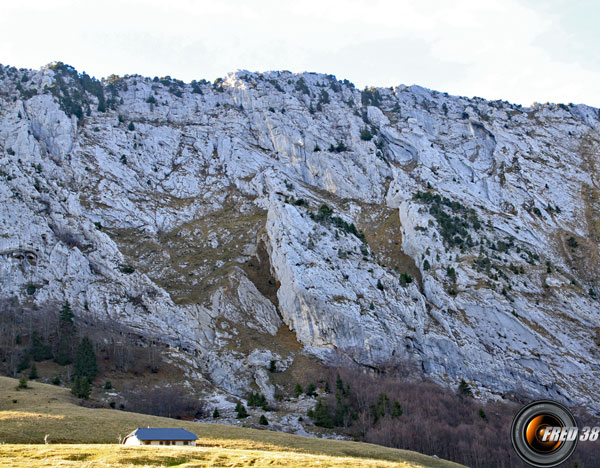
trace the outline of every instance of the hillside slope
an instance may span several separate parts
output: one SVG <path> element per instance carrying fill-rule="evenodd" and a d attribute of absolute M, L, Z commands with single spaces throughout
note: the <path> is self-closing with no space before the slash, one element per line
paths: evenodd
<path fill-rule="evenodd" d="M 264 430 L 258 430 L 214 424 L 204 424 L 145 415 L 115 410 L 85 408 L 77 405 L 76 401 L 65 389 L 30 381 L 28 390 L 15 391 L 17 379 L 0 377 L 0 443 L 0 460 L 23 459 L 31 461 L 32 457 L 41 460 L 49 458 L 48 466 L 55 466 L 61 460 L 73 460 L 73 454 L 89 453 L 85 461 L 115 463 L 137 457 L 149 464 L 158 465 L 165 462 L 164 457 L 181 457 L 182 453 L 172 449 L 158 453 L 154 451 L 150 461 L 148 452 L 136 452 L 134 456 L 130 451 L 109 447 L 108 452 L 112 452 L 114 459 L 108 456 L 106 448 L 99 448 L 91 446 L 77 446 L 70 448 L 62 446 L 23 447 L 3 444 L 41 444 L 48 433 L 50 443 L 89 444 L 113 444 L 138 427 L 181 427 L 196 433 L 203 448 L 201 455 L 194 455 L 190 461 L 213 463 L 220 457 L 220 462 L 242 463 L 250 457 L 267 464 L 299 466 L 311 466 L 321 463 L 337 463 L 346 466 L 389 466 L 375 464 L 373 460 L 393 462 L 390 466 L 405 462 L 401 466 L 419 466 L 435 468 L 458 467 L 462 465 L 404 450 L 391 449 L 370 444 L 333 440 L 314 439 Z M 303 458 L 300 454 L 323 455 L 314 459 L 309 456 Z M 136 465 L 141 464 L 130 460 L 130 464 Z"/>
<path fill-rule="evenodd" d="M 354 363 L 372 369 L 408 359 L 417 362 L 426 375 L 452 387 L 465 378 L 480 397 L 499 397 L 514 389 L 600 409 L 598 356 L 600 239 L 598 185 L 600 126 L 598 110 L 582 105 L 537 105 L 527 109 L 504 102 L 456 97 L 414 86 L 360 91 L 330 75 L 237 72 L 213 83 L 112 76 L 101 83 L 60 63 L 37 71 L 0 68 L 0 226 L 0 278 L 2 295 L 37 308 L 69 300 L 79 322 L 118 332 L 144 346 L 161 344 L 192 379 L 238 395 L 257 387 L 271 400 L 279 389 L 267 370 L 272 360 L 282 372 L 304 354 L 329 362 Z"/>

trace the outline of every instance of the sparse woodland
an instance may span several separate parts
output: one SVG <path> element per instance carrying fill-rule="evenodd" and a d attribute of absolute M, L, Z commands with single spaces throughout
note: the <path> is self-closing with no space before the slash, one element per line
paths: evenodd
<path fill-rule="evenodd" d="M 357 440 L 434 455 L 475 468 L 496 467 L 500 468 L 525 467 L 512 448 L 509 435 L 512 418 L 524 402 L 529 401 L 523 394 L 506 395 L 506 401 L 484 403 L 474 398 L 468 382 L 455 389 L 449 389 L 423 379 L 407 378 L 405 366 L 399 374 L 395 368 L 387 369 L 387 374 L 374 374 L 346 368 L 330 369 L 320 381 L 320 388 L 330 390 L 321 396 L 311 413 L 314 423 L 345 434 Z M 591 443 L 581 443 L 567 466 L 596 467 L 599 442 Z M 600 421 L 581 411 L 577 415 L 580 427 L 598 425 Z"/>

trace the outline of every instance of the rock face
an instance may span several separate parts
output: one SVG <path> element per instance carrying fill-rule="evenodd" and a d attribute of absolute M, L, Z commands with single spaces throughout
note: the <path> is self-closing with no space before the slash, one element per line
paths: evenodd
<path fill-rule="evenodd" d="M 504 102 L 456 97 L 414 86 L 360 91 L 330 75 L 236 72 L 214 83 L 113 76 L 101 83 L 60 64 L 37 71 L 0 67 L 0 295 L 33 304 L 69 300 L 79 321 L 114 322 L 169 346 L 191 376 L 238 395 L 255 385 L 272 398 L 275 389 L 267 371 L 271 360 L 283 371 L 304 353 L 328 362 L 351 361 L 373 369 L 407 359 L 415 360 L 434 380 L 454 386 L 463 378 L 484 398 L 518 390 L 599 408 L 600 296 L 600 112 L 584 105 L 536 105 L 527 109 Z"/>

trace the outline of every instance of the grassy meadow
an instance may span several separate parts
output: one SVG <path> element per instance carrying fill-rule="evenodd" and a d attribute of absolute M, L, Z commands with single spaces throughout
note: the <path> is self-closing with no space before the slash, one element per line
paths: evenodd
<path fill-rule="evenodd" d="M 311 438 L 271 431 L 177 420 L 102 408 L 87 408 L 80 406 L 67 389 L 35 382 L 28 382 L 29 389 L 16 390 L 18 380 L 0 376 L 0 466 L 22 467 L 71 466 L 98 467 L 168 466 L 191 467 L 211 467 L 215 466 L 240 467 L 284 466 L 289 467 L 417 467 L 448 468 L 460 465 L 409 451 L 393 449 L 365 443 Z M 181 427 L 198 434 L 200 446 L 195 448 L 156 447 L 128 447 L 117 445 L 119 439 L 138 427 Z M 50 444 L 43 444 L 46 434 Z"/>

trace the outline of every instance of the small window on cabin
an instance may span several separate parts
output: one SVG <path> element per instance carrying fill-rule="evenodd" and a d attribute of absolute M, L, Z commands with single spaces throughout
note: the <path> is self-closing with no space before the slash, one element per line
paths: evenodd
<path fill-rule="evenodd" d="M 164 443 L 165 442 L 161 441 L 160 440 L 159 445 L 164 445 Z"/>
<path fill-rule="evenodd" d="M 151 443 L 151 441 L 147 440 L 146 442 L 145 440 L 145 445 L 150 445 Z"/>
<path fill-rule="evenodd" d="M 184 445 L 188 445 L 188 441 L 184 441 L 183 444 Z"/>

